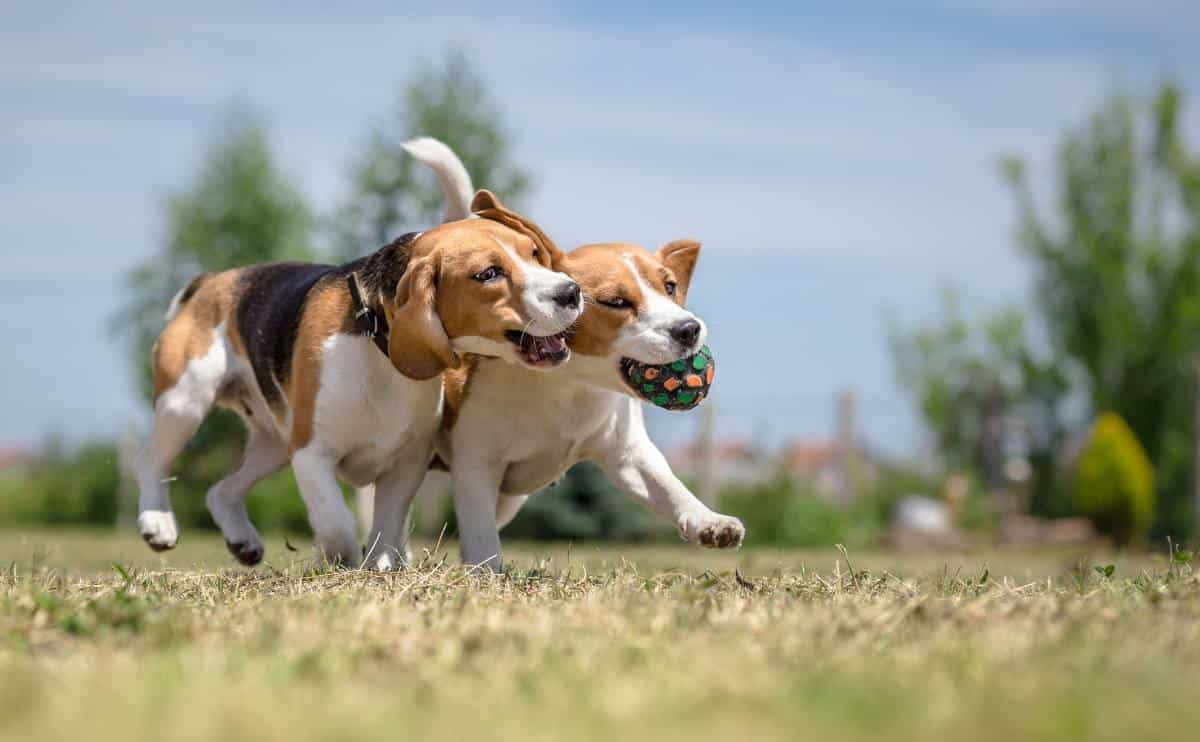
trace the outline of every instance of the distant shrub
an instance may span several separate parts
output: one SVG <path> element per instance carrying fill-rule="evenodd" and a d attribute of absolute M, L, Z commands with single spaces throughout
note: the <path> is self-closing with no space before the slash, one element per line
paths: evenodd
<path fill-rule="evenodd" d="M 1106 413 L 1097 420 L 1079 457 L 1073 485 L 1073 502 L 1080 513 L 1090 518 L 1101 532 L 1108 534 L 1118 545 L 1125 545 L 1144 536 L 1151 522 L 1154 510 L 1154 474 L 1148 458 L 1136 437 L 1119 415 Z"/>
<path fill-rule="evenodd" d="M 71 451 L 56 443 L 49 445 L 41 460 L 20 475 L 7 478 L 0 489 L 0 521 L 27 523 L 68 524 L 114 523 L 117 515 L 119 504 L 120 475 L 116 447 L 107 442 L 91 442 Z"/>
<path fill-rule="evenodd" d="M 879 497 L 868 495 L 857 499 L 853 505 L 843 510 L 827 499 L 817 494 L 803 481 L 783 475 L 761 483 L 725 487 L 720 494 L 717 510 L 742 519 L 747 530 L 746 545 L 793 547 L 831 546 L 838 543 L 850 545 L 865 545 L 876 542 L 881 535 L 890 507 Z"/>
<path fill-rule="evenodd" d="M 109 441 L 95 441 L 73 448 L 52 440 L 45 447 L 38 461 L 30 466 L 0 478 L 0 523 L 22 523 L 54 525 L 89 525 L 112 526 L 116 522 L 121 505 L 121 477 L 117 447 Z M 206 490 L 236 468 L 241 454 L 231 446 L 202 448 L 203 454 L 182 455 L 174 468 L 170 488 L 173 507 L 180 526 L 185 529 L 216 529 L 205 503 Z M 248 497 L 247 506 L 251 519 L 260 530 L 307 533 L 309 529 L 306 510 L 289 468 L 258 483 Z"/>

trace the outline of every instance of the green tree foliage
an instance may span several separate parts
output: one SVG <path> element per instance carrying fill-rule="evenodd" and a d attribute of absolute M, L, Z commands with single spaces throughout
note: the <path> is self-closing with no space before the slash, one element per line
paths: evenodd
<path fill-rule="evenodd" d="M 1148 458 L 1133 432 L 1117 414 L 1105 413 L 1096 422 L 1080 455 L 1073 487 L 1073 499 L 1079 512 L 1092 519 L 1099 530 L 1111 536 L 1118 545 L 1125 545 L 1144 536 L 1153 516 L 1154 506 L 1154 474 Z"/>
<path fill-rule="evenodd" d="M 1070 509 L 1055 473 L 1055 455 L 1066 435 L 1060 410 L 1069 386 L 1061 359 L 1034 351 L 1023 313 L 1011 307 L 974 319 L 966 317 L 956 293 L 948 287 L 943 289 L 940 318 L 932 324 L 908 328 L 892 321 L 888 328 L 889 345 L 900 384 L 915 398 L 923 420 L 946 466 L 983 476 L 990 469 L 994 472 L 1004 464 L 1003 441 L 987 430 L 989 423 L 1001 419 L 1021 420 L 1028 458 L 1033 470 L 1030 507 L 1039 515 L 1063 515 Z"/>
<path fill-rule="evenodd" d="M 249 110 L 237 105 L 222 116 L 193 183 L 167 197 L 163 205 L 166 229 L 160 250 L 135 267 L 127 278 L 131 298 L 114 319 L 114 331 L 129 344 L 131 366 L 147 399 L 151 389 L 151 347 L 164 325 L 163 315 L 175 293 L 197 274 L 258 263 L 312 258 L 313 217 L 300 192 L 276 164 L 263 123 Z M 203 503 L 205 489 L 232 470 L 240 460 L 244 430 L 233 414 L 217 409 L 206 421 L 175 464 L 176 482 L 172 485 L 177 514 L 182 524 L 212 526 Z M 298 500 L 288 474 L 282 487 Z M 281 503 L 276 507 L 290 507 L 291 503 Z M 270 488 L 280 489 L 272 479 Z"/>
<path fill-rule="evenodd" d="M 365 148 L 351 168 L 352 191 L 334 218 L 335 251 L 340 259 L 350 259 L 374 250 L 405 232 L 425 228 L 440 222 L 445 209 L 445 197 L 430 169 L 416 162 L 400 145 L 415 136 L 432 136 L 445 142 L 459 155 L 477 187 L 488 187 L 510 206 L 518 206 L 532 183 L 528 173 L 511 162 L 509 137 L 504 129 L 502 112 L 488 91 L 481 73 L 466 54 L 454 50 L 439 64 L 424 64 L 404 83 L 402 93 L 390 117 L 371 131 Z"/>
<path fill-rule="evenodd" d="M 899 381 L 916 399 L 922 416 L 948 466 L 979 471 L 984 468 L 984 430 L 989 399 L 1000 399 L 1007 410 L 1032 420 L 1047 445 L 1062 436 L 1057 407 L 1067 384 L 1055 361 L 1043 359 L 1032 351 L 1024 316 L 1016 308 L 1007 308 L 973 322 L 965 316 L 958 295 L 951 287 L 942 288 L 941 315 L 937 323 L 909 328 L 893 322 L 888 327 L 889 345 Z"/>
<path fill-rule="evenodd" d="M 1133 100 L 1119 94 L 1108 101 L 1082 126 L 1066 133 L 1059 151 L 1056 218 L 1047 220 L 1038 212 L 1022 162 L 1010 157 L 1003 166 L 1018 203 L 1021 219 L 1020 246 L 1034 264 L 1039 306 L 1051 342 L 1085 376 L 1092 410 L 1112 410 L 1126 420 L 1147 451 L 1157 473 L 1159 504 L 1156 523 L 1160 531 L 1182 535 L 1192 523 L 1189 504 L 1193 471 L 1192 448 L 1197 381 L 1196 361 L 1200 352 L 1200 160 L 1186 147 L 1181 129 L 1183 95 L 1170 83 L 1159 90 L 1145 115 L 1139 116 Z"/>

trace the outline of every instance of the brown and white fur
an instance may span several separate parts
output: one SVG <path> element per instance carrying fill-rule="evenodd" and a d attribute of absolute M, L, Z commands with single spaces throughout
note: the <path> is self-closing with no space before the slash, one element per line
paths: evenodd
<path fill-rule="evenodd" d="M 586 310 L 570 334 L 571 358 L 548 373 L 476 356 L 446 374 L 447 411 L 436 449 L 451 470 L 462 557 L 465 563 L 501 568 L 499 529 L 513 518 L 529 494 L 559 479 L 571 465 L 583 460 L 595 460 L 626 495 L 675 524 L 684 539 L 717 548 L 740 546 L 745 532 L 740 520 L 714 512 L 695 497 L 673 472 L 646 432 L 641 405 L 621 379 L 619 364 L 626 357 L 652 364 L 668 363 L 696 352 L 705 342 L 707 331 L 703 323 L 683 305 L 700 249 L 699 243 L 683 240 L 669 243 L 654 254 L 628 243 L 586 245 L 562 256 L 554 267 L 564 270 L 583 288 Z M 454 168 L 444 155 L 419 158 L 442 173 Z M 446 188 L 449 200 L 465 190 Z"/>
<path fill-rule="evenodd" d="M 262 560 L 263 543 L 247 515 L 244 499 L 253 484 L 291 462 L 322 556 L 333 562 L 356 566 L 363 557 L 353 518 L 344 501 L 338 478 L 357 486 L 374 485 L 376 502 L 371 541 L 373 558 L 389 568 L 405 555 L 410 501 L 428 469 L 443 407 L 442 371 L 461 365 L 460 353 L 503 355 L 508 362 L 547 366 L 566 359 L 561 335 L 581 314 L 579 289 L 568 277 L 550 268 L 559 251 L 536 226 L 507 209 L 491 194 L 482 190 L 468 206 L 459 193 L 458 213 L 476 216 L 402 238 L 359 261 L 336 267 L 294 263 L 255 266 L 200 276 L 177 296 L 167 314 L 168 323 L 154 349 L 154 422 L 148 441 L 135 462 L 140 494 L 138 525 L 145 541 L 157 551 L 173 548 L 179 535 L 167 487 L 171 464 L 215 403 L 233 410 L 243 418 L 250 432 L 241 467 L 209 489 L 206 502 L 234 555 L 246 565 Z M 388 322 L 389 334 L 378 346 L 359 325 L 346 277 L 355 278 L 364 304 Z"/>

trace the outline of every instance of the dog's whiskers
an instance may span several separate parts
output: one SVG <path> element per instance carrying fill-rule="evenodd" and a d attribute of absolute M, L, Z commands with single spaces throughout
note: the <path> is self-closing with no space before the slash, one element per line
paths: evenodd
<path fill-rule="evenodd" d="M 533 324 L 534 320 L 529 320 L 522 329 L 519 339 L 520 344 L 524 345 L 523 344 L 524 339 L 528 333 L 528 328 Z"/>

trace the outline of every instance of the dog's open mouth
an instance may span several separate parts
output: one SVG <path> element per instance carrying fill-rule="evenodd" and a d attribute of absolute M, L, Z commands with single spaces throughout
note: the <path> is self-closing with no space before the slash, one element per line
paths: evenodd
<path fill-rule="evenodd" d="M 544 336 L 537 336 L 509 329 L 505 334 L 507 339 L 517 347 L 519 356 L 528 364 L 535 367 L 549 368 L 564 362 L 570 355 L 565 332 Z"/>

